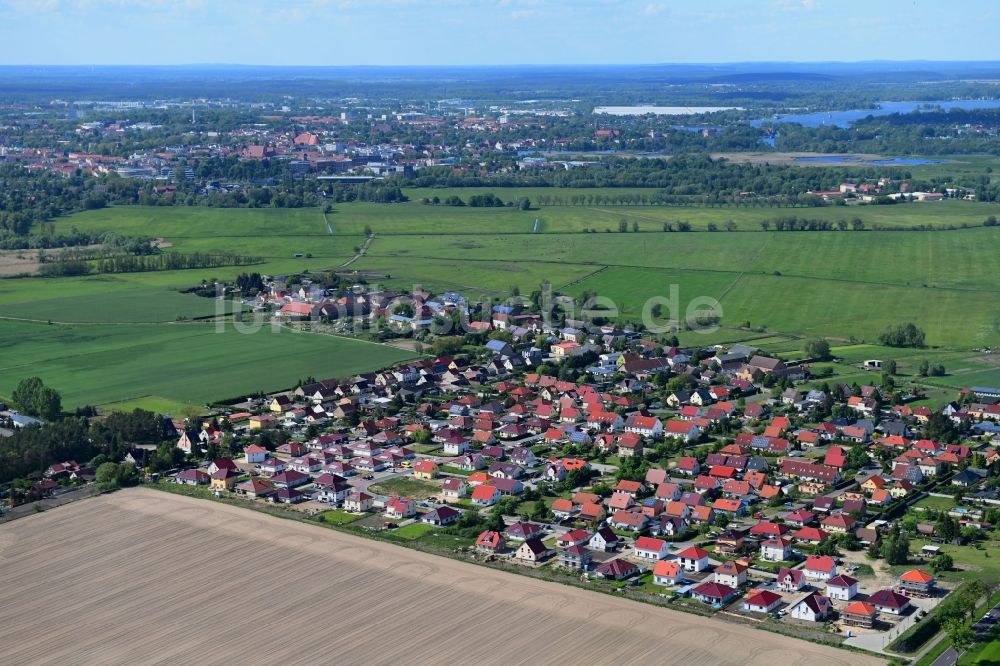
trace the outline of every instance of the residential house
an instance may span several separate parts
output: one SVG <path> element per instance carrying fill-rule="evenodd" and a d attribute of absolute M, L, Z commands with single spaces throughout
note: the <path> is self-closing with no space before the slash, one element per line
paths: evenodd
<path fill-rule="evenodd" d="M 674 586 L 683 580 L 683 568 L 675 561 L 671 561 L 661 560 L 656 562 L 653 568 L 653 583 L 657 585 Z"/>
<path fill-rule="evenodd" d="M 788 592 L 795 592 L 801 590 L 805 584 L 805 578 L 802 569 L 792 569 L 783 567 L 779 569 L 776 579 L 777 588 L 781 591 Z"/>
<path fill-rule="evenodd" d="M 461 512 L 450 507 L 445 506 L 429 510 L 421 516 L 421 522 L 425 524 L 440 526 L 446 526 L 456 521 L 462 515 Z"/>
<path fill-rule="evenodd" d="M 873 628 L 878 610 L 874 604 L 861 601 L 856 601 L 848 604 L 840 613 L 840 619 L 842 623 L 848 626 L 853 626 L 865 628 Z"/>
<path fill-rule="evenodd" d="M 266 497 L 275 492 L 275 488 L 272 482 L 268 479 L 260 477 L 252 477 L 246 481 L 242 482 L 235 486 L 235 490 L 237 494 L 254 499 L 262 498 Z"/>
<path fill-rule="evenodd" d="M 813 593 L 804 598 L 791 607 L 790 612 L 791 617 L 798 620 L 813 622 L 820 622 L 826 620 L 829 616 L 832 610 L 832 603 L 830 599 L 817 593 Z"/>
<path fill-rule="evenodd" d="M 582 529 L 573 529 L 559 536 L 556 541 L 556 545 L 561 548 L 567 548 L 573 546 L 582 546 L 588 544 L 592 537 L 590 533 Z"/>
<path fill-rule="evenodd" d="M 724 584 L 735 589 L 740 587 L 746 583 L 748 572 L 748 565 L 735 561 L 727 561 L 716 567 L 713 573 L 713 578 L 716 582 Z"/>
<path fill-rule="evenodd" d="M 224 490 L 231 490 L 236 484 L 240 473 L 232 469 L 223 468 L 210 475 L 210 488 L 217 491 Z"/>
<path fill-rule="evenodd" d="M 698 572 L 705 570 L 708 566 L 708 559 L 710 554 L 706 551 L 695 546 L 691 546 L 679 552 L 676 557 L 685 571 Z"/>
<path fill-rule="evenodd" d="M 374 505 L 374 497 L 363 491 L 357 491 L 348 494 L 344 501 L 344 509 L 349 512 L 360 513 L 370 511 Z"/>
<path fill-rule="evenodd" d="M 491 506 L 500 500 L 500 490 L 492 485 L 483 484 L 473 488 L 471 496 L 472 503 L 477 506 Z"/>
<path fill-rule="evenodd" d="M 416 516 L 416 506 L 415 501 L 409 498 L 393 497 L 385 505 L 385 513 L 387 517 L 395 519 L 404 519 Z"/>
<path fill-rule="evenodd" d="M 792 554 L 792 545 L 790 540 L 779 537 L 774 537 L 763 540 L 760 544 L 760 559 L 767 561 L 785 561 L 790 559 Z"/>
<path fill-rule="evenodd" d="M 703 582 L 691 590 L 691 597 L 702 602 L 720 606 L 726 603 L 735 596 L 736 590 L 720 583 L 712 582 Z"/>
<path fill-rule="evenodd" d="M 547 558 L 553 554 L 553 550 L 546 545 L 540 538 L 534 537 L 524 540 L 515 552 L 514 558 L 529 562 L 538 562 Z"/>
<path fill-rule="evenodd" d="M 488 530 L 481 533 L 476 539 L 475 546 L 477 552 L 489 554 L 495 554 L 503 550 L 506 544 L 505 536 L 502 533 Z"/>
<path fill-rule="evenodd" d="M 248 464 L 259 464 L 266 460 L 269 456 L 269 452 L 266 448 L 256 445 L 251 445 L 244 448 L 244 455 Z"/>
<path fill-rule="evenodd" d="M 748 612 L 769 613 L 783 603 L 782 596 L 768 590 L 755 590 L 750 592 L 744 600 L 743 605 L 743 610 Z"/>
<path fill-rule="evenodd" d="M 906 595 L 887 589 L 882 589 L 871 595 L 867 600 L 868 603 L 873 605 L 879 612 L 895 615 L 902 615 L 911 607 L 910 600 Z"/>
<path fill-rule="evenodd" d="M 591 549 L 598 551 L 609 552 L 615 550 L 620 542 L 620 538 L 610 527 L 601 527 L 596 532 L 589 540 L 588 545 Z"/>
<path fill-rule="evenodd" d="M 640 536 L 635 540 L 634 549 L 634 556 L 641 559 L 656 561 L 665 559 L 669 551 L 669 544 L 665 540 L 644 536 Z"/>
<path fill-rule="evenodd" d="M 559 562 L 560 566 L 571 569 L 580 570 L 585 571 L 589 569 L 592 559 L 592 555 L 589 550 L 581 546 L 570 546 L 559 551 Z"/>
<path fill-rule="evenodd" d="M 897 586 L 899 591 L 911 597 L 923 598 L 933 596 L 936 580 L 934 576 L 930 574 L 917 569 L 913 569 L 902 573 L 897 579 Z"/>
<path fill-rule="evenodd" d="M 422 459 L 414 462 L 412 466 L 414 479 L 435 479 L 438 475 L 438 467 L 437 463 L 431 460 Z"/>
<path fill-rule="evenodd" d="M 596 575 L 608 580 L 623 580 L 640 573 L 640 568 L 635 564 L 621 558 L 616 558 L 598 565 L 594 571 Z"/>
<path fill-rule="evenodd" d="M 826 582 L 826 591 L 828 596 L 832 599 L 844 601 L 849 601 L 857 595 L 858 591 L 858 581 L 851 577 L 843 574 L 839 574 L 829 578 Z"/>
<path fill-rule="evenodd" d="M 808 556 L 803 569 L 805 576 L 810 579 L 823 580 L 828 580 L 837 575 L 837 569 L 836 564 L 833 558 L 829 556 Z"/>
<path fill-rule="evenodd" d="M 468 485 L 465 479 L 459 478 L 447 478 L 442 483 L 442 496 L 445 502 L 451 502 L 457 501 L 465 497 L 468 489 Z"/>
<path fill-rule="evenodd" d="M 521 541 L 532 538 L 540 538 L 543 534 L 542 528 L 539 524 L 522 521 L 518 521 L 508 526 L 505 530 L 505 534 L 509 540 L 517 540 Z"/>
<path fill-rule="evenodd" d="M 196 469 L 187 469 L 178 473 L 175 478 L 175 482 L 184 485 L 207 485 L 210 481 L 210 475 L 204 471 Z"/>

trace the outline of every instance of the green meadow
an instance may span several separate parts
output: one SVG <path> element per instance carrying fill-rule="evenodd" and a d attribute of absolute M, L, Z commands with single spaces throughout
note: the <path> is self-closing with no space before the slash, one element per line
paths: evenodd
<path fill-rule="evenodd" d="M 0 324 L 0 394 L 9 395 L 21 377 L 37 375 L 62 393 L 65 406 L 126 404 L 130 406 L 193 403 L 198 404 L 289 387 L 304 377 L 345 377 L 363 371 L 388 366 L 413 357 L 411 353 L 382 345 L 338 337 L 298 333 L 265 325 L 253 332 L 244 333 L 225 323 L 220 331 L 213 323 L 141 324 L 70 326 L 7 321 Z"/>
<path fill-rule="evenodd" d="M 1000 228 L 979 227 L 983 219 L 1000 211 L 1000 206 L 975 202 L 809 208 L 581 205 L 540 207 L 529 211 L 421 205 L 420 197 L 492 191 L 506 199 L 615 193 L 607 190 L 480 189 L 407 191 L 413 201 L 403 204 L 340 203 L 326 216 L 318 209 L 234 209 L 118 207 L 73 215 L 55 222 L 56 228 L 107 231 L 162 239 L 167 252 L 230 252 L 261 257 L 256 266 L 59 278 L 0 279 L 0 337 L 0 394 L 7 394 L 21 377 L 36 374 L 63 392 L 66 404 L 144 404 L 162 408 L 287 387 L 305 375 L 343 375 L 387 365 L 407 357 L 401 350 L 355 341 L 266 329 L 251 336 L 188 321 L 216 316 L 220 302 L 179 292 L 204 281 L 225 280 L 249 270 L 276 275 L 336 268 L 353 258 L 367 231 L 376 234 L 366 255 L 349 265 L 389 288 L 457 289 L 476 295 L 506 296 L 515 287 L 526 294 L 546 282 L 567 295 L 595 292 L 613 301 L 621 321 L 639 321 L 646 300 L 676 293 L 681 316 L 692 301 L 707 296 L 722 304 L 721 329 L 710 333 L 680 331 L 684 344 L 713 344 L 741 340 L 778 352 L 797 353 L 805 336 L 829 337 L 846 358 L 834 371 L 837 378 L 863 381 L 865 373 L 852 365 L 860 358 L 896 358 L 903 373 L 925 358 L 947 366 L 948 375 L 924 380 L 941 398 L 959 386 L 1000 383 L 1000 364 L 972 349 L 1000 346 Z M 791 216 L 833 220 L 861 218 L 868 227 L 936 226 L 936 231 L 763 232 L 760 220 Z M 926 330 L 930 350 L 886 350 L 872 345 L 885 326 L 911 320 Z M 692 233 L 662 232 L 663 222 L 682 220 L 693 225 Z M 706 232 L 709 222 L 722 227 L 732 219 L 739 231 Z M 629 232 L 616 231 L 624 219 Z M 974 228 L 946 230 L 966 223 Z"/>

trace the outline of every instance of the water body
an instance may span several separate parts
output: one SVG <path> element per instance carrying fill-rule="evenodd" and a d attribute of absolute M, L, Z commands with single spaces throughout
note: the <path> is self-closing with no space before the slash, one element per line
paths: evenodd
<path fill-rule="evenodd" d="M 722 128 L 718 126 L 702 126 L 680 125 L 671 125 L 671 129 L 682 131 L 686 131 L 699 133 L 707 129 L 708 130 L 718 132 L 722 130 Z"/>
<path fill-rule="evenodd" d="M 840 165 L 864 165 L 887 166 L 909 166 L 935 164 L 943 163 L 944 161 L 920 158 L 901 158 L 897 157 L 872 160 L 866 160 L 850 155 L 820 155 L 818 156 L 806 156 L 793 158 L 795 162 L 804 163 L 816 163 Z"/>
<path fill-rule="evenodd" d="M 750 125 L 757 127 L 780 123 L 796 123 L 808 127 L 832 126 L 847 128 L 852 123 L 870 116 L 882 116 L 898 113 L 903 114 L 921 110 L 925 106 L 939 107 L 944 110 L 958 109 L 965 110 L 1000 108 L 1000 100 L 938 100 L 936 101 L 887 102 L 880 102 L 878 108 L 782 115 L 775 118 L 753 120 Z"/>
<path fill-rule="evenodd" d="M 637 106 L 601 106 L 595 107 L 593 113 L 620 116 L 665 115 L 685 115 L 711 113 L 729 110 L 742 110 L 742 107 L 690 106 L 665 106 L 639 105 Z"/>

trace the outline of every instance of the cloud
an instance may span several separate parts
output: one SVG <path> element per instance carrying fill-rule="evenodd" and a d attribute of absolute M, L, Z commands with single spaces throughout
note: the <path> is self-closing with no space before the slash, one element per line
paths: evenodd
<path fill-rule="evenodd" d="M 656 15 L 661 13 L 666 10 L 666 3 L 650 3 L 645 6 L 644 11 L 645 15 Z"/>

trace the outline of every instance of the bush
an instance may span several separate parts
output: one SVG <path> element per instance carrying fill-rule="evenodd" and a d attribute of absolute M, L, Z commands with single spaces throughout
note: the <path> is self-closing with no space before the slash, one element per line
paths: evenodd
<path fill-rule="evenodd" d="M 878 338 L 879 343 L 885 346 L 896 347 L 911 347 L 916 348 L 925 346 L 925 335 L 923 331 L 910 321 L 909 323 L 901 324 L 894 326 L 889 326 Z"/>

